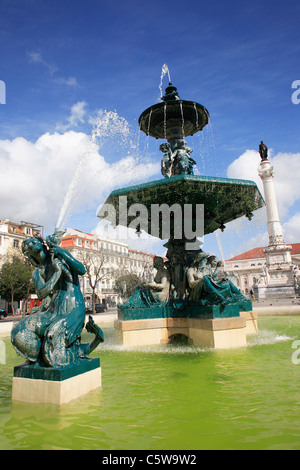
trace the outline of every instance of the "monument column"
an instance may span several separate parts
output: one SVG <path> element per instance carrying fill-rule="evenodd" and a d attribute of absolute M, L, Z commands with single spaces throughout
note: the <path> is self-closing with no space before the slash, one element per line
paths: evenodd
<path fill-rule="evenodd" d="M 262 298 L 291 297 L 295 295 L 293 268 L 291 257 L 292 246 L 284 244 L 283 233 L 278 211 L 274 183 L 274 170 L 268 159 L 268 149 L 262 141 L 259 147 L 259 152 L 261 157 L 261 161 L 259 171 L 259 175 L 263 183 L 264 194 L 266 206 L 267 222 L 267 226 L 269 238 L 269 242 L 268 247 L 264 249 L 266 257 L 266 265 L 267 271 L 263 282 L 259 282 L 258 291 L 255 289 L 257 296 Z"/>
<path fill-rule="evenodd" d="M 284 244 L 281 222 L 280 221 L 278 211 L 275 191 L 274 184 L 274 170 L 270 163 L 268 159 L 262 159 L 259 171 L 259 175 L 262 180 L 263 184 L 265 201 L 266 205 L 267 220 L 267 224 L 269 239 L 269 245 Z"/>

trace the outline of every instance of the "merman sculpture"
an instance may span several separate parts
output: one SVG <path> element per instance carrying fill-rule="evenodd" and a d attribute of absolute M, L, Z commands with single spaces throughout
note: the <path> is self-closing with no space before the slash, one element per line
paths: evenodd
<path fill-rule="evenodd" d="M 68 252 L 59 246 L 63 232 L 55 232 L 52 236 L 48 236 L 45 241 L 40 235 L 22 241 L 22 252 L 36 268 L 33 274 L 32 279 L 38 299 L 43 301 L 40 307 L 35 308 L 30 315 L 14 324 L 11 334 L 11 342 L 18 353 L 28 360 L 28 364 L 36 364 L 42 367 L 63 367 L 79 361 L 88 359 L 89 355 L 98 344 L 104 340 L 102 330 L 94 322 L 91 315 L 86 326 L 87 331 L 95 334 L 95 340 L 90 344 L 81 344 L 81 333 L 84 325 L 86 310 L 83 296 L 81 292 L 78 276 L 85 274 L 85 267 Z"/>
<path fill-rule="evenodd" d="M 187 271 L 187 281 L 190 292 L 189 297 L 189 302 L 192 304 L 209 305 L 222 305 L 247 302 L 247 299 L 227 277 L 222 277 L 218 279 L 218 269 L 222 264 L 216 256 L 201 252 L 193 262 L 191 266 Z"/>

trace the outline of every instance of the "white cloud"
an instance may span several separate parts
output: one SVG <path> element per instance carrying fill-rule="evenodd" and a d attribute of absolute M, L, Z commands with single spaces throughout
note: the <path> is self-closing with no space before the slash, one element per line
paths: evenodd
<path fill-rule="evenodd" d="M 50 63 L 45 60 L 40 52 L 32 51 L 28 53 L 28 54 L 30 62 L 43 65 L 48 71 L 51 77 L 53 77 L 53 82 L 60 85 L 65 85 L 75 87 L 78 85 L 75 77 L 67 77 L 69 78 L 61 77 L 54 77 L 54 76 L 58 70 L 58 68 L 54 65 Z"/>
<path fill-rule="evenodd" d="M 74 87 L 77 87 L 78 85 L 77 81 L 75 77 L 70 77 L 66 78 L 60 77 L 54 79 L 54 82 L 58 84 L 66 85 Z"/>
<path fill-rule="evenodd" d="M 71 107 L 71 114 L 69 120 L 71 126 L 77 125 L 79 123 L 83 123 L 84 121 L 84 117 L 86 113 L 86 102 L 84 101 L 80 101 L 76 103 Z"/>
<path fill-rule="evenodd" d="M 120 187 L 146 180 L 158 171 L 157 164 L 144 164 L 139 162 L 132 156 L 123 157 L 117 162 L 110 164 L 98 153 L 98 145 L 90 140 L 89 136 L 80 132 L 69 131 L 62 134 L 56 133 L 52 134 L 46 133 L 33 143 L 21 137 L 11 140 L 0 140 L 0 165 L 1 171 L 0 200 L 0 217 L 16 221 L 25 220 L 43 225 L 46 231 L 54 230 L 66 193 L 70 195 L 69 204 L 65 205 L 67 215 L 68 209 L 81 208 L 86 204 L 96 210 L 97 206 L 110 192 L 113 188 Z M 83 107 L 79 106 L 73 110 L 78 119 L 83 118 Z"/>
<path fill-rule="evenodd" d="M 75 127 L 85 122 L 86 110 L 87 103 L 84 101 L 79 101 L 76 103 L 71 107 L 70 114 L 66 121 L 67 121 L 66 124 L 61 124 L 61 123 L 56 125 L 56 129 L 60 131 L 65 131 L 73 127 Z"/>
<path fill-rule="evenodd" d="M 42 64 L 43 66 L 47 68 L 50 74 L 51 75 L 52 75 L 57 71 L 57 67 L 51 64 L 44 60 L 41 54 L 42 53 L 32 51 L 32 52 L 29 53 L 29 57 L 31 62 L 36 63 Z"/>
<path fill-rule="evenodd" d="M 289 220 L 283 225 L 284 238 L 286 243 L 299 243 L 300 239 L 300 212 L 298 212 Z"/>

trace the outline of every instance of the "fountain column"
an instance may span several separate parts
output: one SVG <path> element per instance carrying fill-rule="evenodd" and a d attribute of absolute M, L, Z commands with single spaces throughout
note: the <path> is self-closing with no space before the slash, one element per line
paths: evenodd
<path fill-rule="evenodd" d="M 269 245 L 264 250 L 266 257 L 266 272 L 264 277 L 255 289 L 257 297 L 262 298 L 291 297 L 295 296 L 293 267 L 291 257 L 292 246 L 286 245 L 284 241 L 282 227 L 279 216 L 274 183 L 274 169 L 269 160 L 268 161 L 267 148 L 261 141 L 260 149 L 261 161 L 259 171 L 259 175 L 263 183 L 265 201 L 266 205 L 267 225 L 269 240 Z"/>

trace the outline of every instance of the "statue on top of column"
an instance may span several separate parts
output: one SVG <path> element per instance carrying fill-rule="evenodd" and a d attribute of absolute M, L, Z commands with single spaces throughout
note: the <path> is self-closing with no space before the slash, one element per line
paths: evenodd
<path fill-rule="evenodd" d="M 268 159 L 268 149 L 267 147 L 263 142 L 262 140 L 259 146 L 259 153 L 262 161 L 264 161 Z"/>

